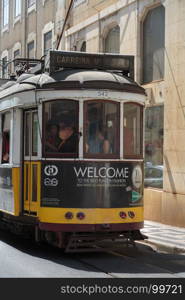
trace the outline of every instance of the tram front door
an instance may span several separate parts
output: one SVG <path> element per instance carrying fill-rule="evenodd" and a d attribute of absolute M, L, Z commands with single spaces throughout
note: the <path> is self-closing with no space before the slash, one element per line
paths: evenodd
<path fill-rule="evenodd" d="M 28 110 L 24 112 L 24 214 L 35 216 L 37 216 L 39 202 L 40 194 L 40 164 L 38 161 L 38 119 L 37 110 Z"/>

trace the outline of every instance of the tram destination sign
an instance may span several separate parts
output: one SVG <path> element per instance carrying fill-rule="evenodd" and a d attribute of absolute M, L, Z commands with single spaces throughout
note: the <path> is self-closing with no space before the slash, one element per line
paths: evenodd
<path fill-rule="evenodd" d="M 124 73 L 129 75 L 132 79 L 134 75 L 134 56 L 129 56 L 114 54 L 104 54 L 102 53 L 98 54 L 81 52 L 55 51 L 50 50 L 48 54 L 45 65 L 46 70 L 49 66 L 49 73 L 51 74 L 63 68 L 77 68 L 87 69 L 110 70 L 114 70 L 123 71 Z"/>

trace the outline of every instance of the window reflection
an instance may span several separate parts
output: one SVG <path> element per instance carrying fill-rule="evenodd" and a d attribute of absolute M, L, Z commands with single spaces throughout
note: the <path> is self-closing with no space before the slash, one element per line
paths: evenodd
<path fill-rule="evenodd" d="M 154 107 L 150 107 L 146 108 L 145 117 L 145 178 L 144 182 L 146 187 L 150 187 L 163 188 L 163 138 L 164 106 L 156 106 Z"/>
<path fill-rule="evenodd" d="M 32 132 L 33 130 L 32 135 L 32 154 L 33 156 L 37 156 L 38 150 L 38 117 L 37 112 L 33 112 L 32 117 Z"/>
<path fill-rule="evenodd" d="M 85 133 L 86 131 L 85 138 L 85 151 L 86 155 L 92 155 L 96 154 L 101 155 L 114 154 L 114 155 L 119 153 L 118 145 L 119 137 L 119 103 L 92 101 L 85 104 L 86 105 L 85 110 L 86 114 L 85 118 L 86 122 Z"/>
<path fill-rule="evenodd" d="M 141 117 L 142 107 L 136 104 L 132 103 L 128 103 L 124 104 L 124 155 L 133 157 L 134 156 L 141 156 L 142 154 L 142 121 Z"/>
<path fill-rule="evenodd" d="M 10 127 L 11 115 L 10 113 L 6 113 L 2 115 L 2 148 L 2 163 L 9 163 L 10 147 Z"/>
<path fill-rule="evenodd" d="M 144 20 L 143 27 L 143 68 L 143 83 L 147 83 L 155 80 L 159 80 L 164 78 L 164 68 L 165 50 L 164 52 L 165 46 L 165 8 L 162 4 L 161 6 L 156 7 L 149 11 L 146 16 Z"/>
<path fill-rule="evenodd" d="M 58 100 L 53 102 L 49 102 L 44 105 L 44 138 L 44 144 L 45 154 L 51 156 L 59 156 L 63 154 L 67 154 L 73 157 L 77 155 L 78 151 L 79 134 L 78 131 L 78 103 L 74 101 L 70 100 Z"/>

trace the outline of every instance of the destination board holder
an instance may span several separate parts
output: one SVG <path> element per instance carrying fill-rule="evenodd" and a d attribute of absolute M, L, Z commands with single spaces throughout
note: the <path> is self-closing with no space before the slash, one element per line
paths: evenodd
<path fill-rule="evenodd" d="M 130 78 L 134 79 L 134 56 L 123 55 L 115 54 L 95 53 L 91 53 L 71 51 L 66 51 L 50 50 L 46 58 L 45 68 L 49 73 L 50 75 L 61 69 L 70 68 L 86 69 L 109 70 L 121 71 L 125 74 L 127 74 Z"/>

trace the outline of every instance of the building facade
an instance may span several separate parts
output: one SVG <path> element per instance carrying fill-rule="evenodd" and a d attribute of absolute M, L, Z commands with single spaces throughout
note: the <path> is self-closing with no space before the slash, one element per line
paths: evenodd
<path fill-rule="evenodd" d="M 35 58 L 39 59 L 46 54 L 49 49 L 55 48 L 57 37 L 61 30 L 64 21 L 65 13 L 65 1 L 53 0 L 38 0 L 40 1 L 32 0 L 0 0 L 0 14 L 1 18 L 0 27 L 0 50 L 1 72 L 1 77 L 5 78 L 14 71 L 12 65 L 9 63 L 15 58 L 21 57 L 28 58 Z"/>
<path fill-rule="evenodd" d="M 184 76 L 185 50 L 184 46 L 185 40 L 185 21 L 184 17 L 185 9 L 185 1 L 181 0 L 129 0 L 101 1 L 95 0 L 77 1 L 70 17 L 70 26 L 66 32 L 66 48 L 72 50 L 80 50 L 84 43 L 88 52 L 111 52 L 135 56 L 135 80 L 146 89 L 147 97 L 145 121 L 145 218 L 151 220 L 178 226 L 185 226 L 185 108 L 185 95 Z"/>
<path fill-rule="evenodd" d="M 73 0 L 73 5 L 67 21 L 64 34 L 59 49 L 78 51 L 116 53 L 135 56 L 135 80 L 145 88 L 147 96 L 145 119 L 145 191 L 144 195 L 145 203 L 145 218 L 167 224 L 185 227 L 185 98 L 184 72 L 185 68 L 185 0 Z M 6 63 L 16 57 L 21 56 L 32 58 L 40 58 L 47 53 L 48 49 L 55 48 L 57 40 L 60 34 L 71 0 L 43 0 L 37 1 L 1 0 L 1 31 L 0 44 L 1 76 L 6 78 L 6 74 L 12 72 Z"/>

